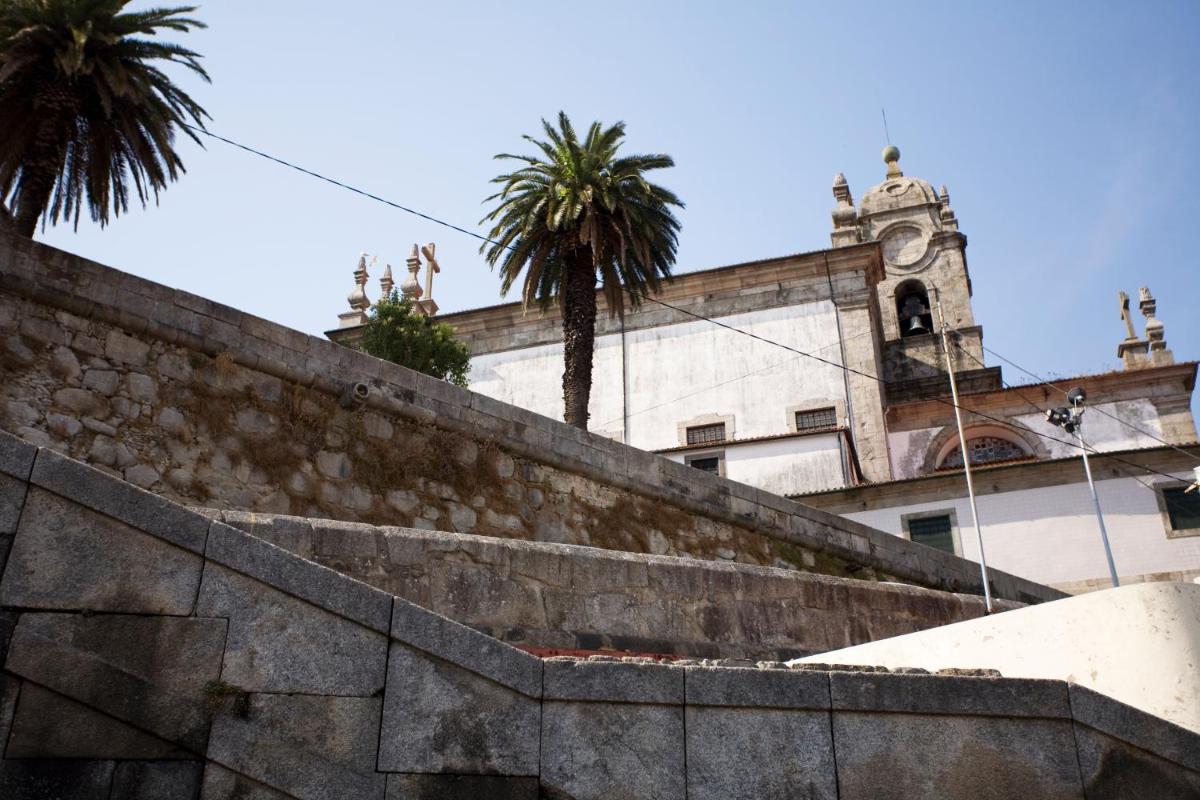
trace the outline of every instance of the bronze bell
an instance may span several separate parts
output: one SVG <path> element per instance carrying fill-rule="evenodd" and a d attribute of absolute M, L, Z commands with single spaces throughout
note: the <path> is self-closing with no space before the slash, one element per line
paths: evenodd
<path fill-rule="evenodd" d="M 928 330 L 923 323 L 920 316 L 914 316 L 910 318 L 908 328 L 908 333 L 912 334 L 916 334 L 928 332 Z"/>

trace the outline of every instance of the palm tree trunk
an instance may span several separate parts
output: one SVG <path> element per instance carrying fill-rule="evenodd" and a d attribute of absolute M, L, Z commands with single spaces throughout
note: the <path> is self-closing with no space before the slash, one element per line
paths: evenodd
<path fill-rule="evenodd" d="M 591 389 L 596 316 L 597 312 L 595 268 L 590 247 L 580 247 L 572 252 L 565 267 L 563 302 L 564 369 L 563 378 L 564 418 L 568 424 L 586 430 L 589 416 L 588 409 Z"/>
<path fill-rule="evenodd" d="M 16 233 L 31 239 L 36 231 L 38 219 L 49 205 L 55 182 L 56 174 L 54 170 L 48 170 L 34 166 L 23 167 L 20 187 L 15 199 L 14 226 Z"/>
<path fill-rule="evenodd" d="M 40 116 L 37 135 L 26 162 L 21 165 L 21 175 L 13 202 L 12 212 L 16 233 L 31 239 L 36 231 L 38 219 L 48 210 L 60 171 L 63 167 L 71 128 L 80 108 L 80 99 L 66 86 L 51 82 L 45 82 L 38 87 L 34 108 Z"/>

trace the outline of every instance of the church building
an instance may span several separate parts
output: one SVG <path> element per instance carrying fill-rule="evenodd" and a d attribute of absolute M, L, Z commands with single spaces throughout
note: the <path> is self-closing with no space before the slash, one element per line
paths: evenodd
<path fill-rule="evenodd" d="M 1127 335 L 1117 349 L 1124 369 L 1106 374 L 1011 386 L 985 358 L 982 327 L 974 320 L 966 244 L 946 189 L 903 174 L 897 147 L 884 149 L 886 175 L 856 203 L 842 174 L 834 179 L 831 248 L 678 275 L 656 297 L 612 319 L 600 294 L 589 429 L 610 438 L 978 561 L 980 552 L 967 494 L 948 369 L 953 367 L 978 498 L 980 531 L 988 564 L 1072 592 L 1108 586 L 1108 569 L 1075 437 L 1047 421 L 1046 410 L 1067 405 L 1066 390 L 1080 386 L 1087 394 L 1083 430 L 1119 576 L 1126 582 L 1200 577 L 1200 491 L 1187 492 L 1200 458 L 1191 404 L 1198 364 L 1173 360 L 1150 290 L 1142 289 L 1138 308 L 1146 319 L 1144 336 L 1137 336 L 1127 297 L 1121 306 Z M 470 389 L 553 418 L 562 418 L 561 316 L 510 303 L 440 316 L 470 348 Z M 362 302 L 330 337 L 352 342 L 366 305 Z M 405 292 L 420 297 L 414 280 Z"/>

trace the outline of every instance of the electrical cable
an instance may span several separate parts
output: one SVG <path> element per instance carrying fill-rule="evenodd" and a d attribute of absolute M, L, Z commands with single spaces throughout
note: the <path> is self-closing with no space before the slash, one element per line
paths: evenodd
<path fill-rule="evenodd" d="M 181 123 L 186 128 L 286 167 L 450 229 L 468 235 L 485 243 L 500 244 L 488 237 L 415 210 L 398 203 L 305 168 L 285 160 L 211 132 L 204 128 Z M 883 384 L 883 379 L 855 368 L 843 365 L 770 339 L 679 307 L 653 297 L 647 297 L 646 300 L 760 341 Z M 1003 420 L 963 406 L 956 406 L 969 413 L 1005 425 L 1014 425 L 1044 439 L 1080 449 L 1078 444 L 1043 433 L 1013 421 Z M 1135 464 L 1108 453 L 1096 451 L 1097 456 L 1122 463 L 1175 480 L 1179 478 L 1141 465 Z M 957 404 L 935 396 L 934 401 L 954 408 Z M 1022 368 L 1013 364 L 1018 370 L 1028 372 Z"/>
<path fill-rule="evenodd" d="M 1098 407 L 1089 407 L 1090 410 L 1117 421 L 1127 427 L 1200 462 L 1200 457 L 1181 448 L 1157 436 L 1153 433 L 1137 426 L 1117 416 Z M 1067 395 L 1069 391 L 1045 379 L 985 346 L 980 345 L 984 351 L 1003 361 L 1021 372 L 1032 377 L 1040 383 Z M 1008 388 L 1015 390 L 1016 387 L 1009 386 Z"/>
<path fill-rule="evenodd" d="M 1095 457 L 1112 459 L 1156 474 L 1174 480 L 1180 480 L 1175 476 L 1166 474 L 1142 465 L 1136 465 L 1131 462 L 1127 462 L 1098 449 L 1089 443 L 1085 442 L 1086 450 Z M 1012 391 L 1034 409 L 1039 415 L 1043 415 L 1046 410 L 1030 400 L 1015 387 L 1002 380 L 1001 385 L 1008 390 Z M 956 340 L 954 344 L 957 350 L 985 369 L 987 365 L 964 348 Z M 1046 436 L 1013 419 L 1009 424 L 1035 434 Z M 1157 440 L 1192 458 L 1197 458 L 1194 454 L 1168 443 Z M 1153 490 L 1153 486 L 1142 481 L 1135 475 L 1129 475 L 1147 488 Z M 1053 439 L 1070 444 L 1078 449 L 1082 449 L 1078 443 L 1073 443 L 1066 440 Z M 1088 410 L 1093 411 L 1099 410 L 1094 406 L 1087 406 Z"/>

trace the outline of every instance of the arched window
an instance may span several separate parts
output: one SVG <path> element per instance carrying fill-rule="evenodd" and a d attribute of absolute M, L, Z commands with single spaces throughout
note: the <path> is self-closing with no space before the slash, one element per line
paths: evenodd
<path fill-rule="evenodd" d="M 1027 458 L 1031 455 L 1020 445 L 1014 441 L 996 436 L 984 435 L 966 439 L 970 455 L 970 460 L 973 465 Z M 963 464 L 962 449 L 956 444 L 946 454 L 938 465 L 939 469 L 961 468 Z"/>
<path fill-rule="evenodd" d="M 916 280 L 908 280 L 899 285 L 895 292 L 897 319 L 900 335 L 904 337 L 931 333 L 933 329 L 933 320 L 927 292 L 923 284 Z"/>

